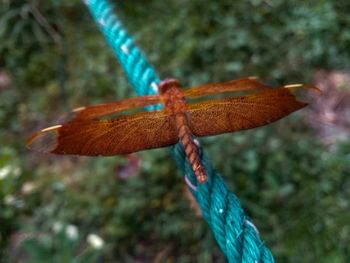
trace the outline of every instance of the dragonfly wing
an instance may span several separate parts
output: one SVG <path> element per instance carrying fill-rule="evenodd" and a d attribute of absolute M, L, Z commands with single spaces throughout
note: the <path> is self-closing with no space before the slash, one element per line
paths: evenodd
<path fill-rule="evenodd" d="M 241 97 L 234 97 L 223 99 L 212 100 L 205 102 L 193 104 L 189 107 L 190 128 L 194 135 L 199 136 L 206 136 L 219 134 L 254 128 L 265 125 L 278 120 L 307 105 L 306 103 L 298 101 L 293 94 L 296 88 L 280 88 L 264 90 L 256 93 Z"/>
<path fill-rule="evenodd" d="M 47 152 L 61 154 L 71 154 L 91 156 L 99 156 L 97 155 L 107 156 L 121 154 L 126 154 L 146 149 L 156 148 L 168 146 L 177 143 L 178 137 L 175 121 L 172 117 L 163 110 L 159 111 L 145 112 L 127 116 L 123 116 L 110 120 L 100 120 L 96 119 L 88 120 L 85 119 L 81 120 L 71 121 L 67 123 L 47 128 L 35 134 L 28 140 L 27 145 L 30 148 L 42 152 Z"/>
<path fill-rule="evenodd" d="M 210 83 L 184 90 L 185 97 L 193 98 L 203 96 L 207 96 L 207 95 L 224 93 L 229 92 L 236 92 L 248 90 L 257 90 L 261 89 L 272 88 L 257 81 L 255 77 L 250 78 L 242 79 L 218 83 Z"/>
<path fill-rule="evenodd" d="M 114 102 L 83 107 L 77 108 L 70 113 L 62 119 L 62 122 L 67 122 L 73 120 L 77 120 L 92 119 L 102 117 L 107 115 L 121 112 L 132 109 L 139 108 L 160 103 L 160 95 L 148 95 L 150 96 L 145 96 L 126 99 Z"/>

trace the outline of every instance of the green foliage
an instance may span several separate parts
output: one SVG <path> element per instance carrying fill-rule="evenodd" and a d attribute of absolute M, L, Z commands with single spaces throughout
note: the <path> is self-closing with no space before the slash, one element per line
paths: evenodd
<path fill-rule="evenodd" d="M 50 233 L 42 234 L 38 237 L 34 238 L 29 237 L 28 240 L 24 241 L 23 246 L 24 250 L 30 252 L 30 259 L 25 262 L 34 263 L 44 263 L 48 262 L 57 263 L 65 262 L 80 263 L 85 263 L 96 262 L 101 255 L 103 251 L 97 251 L 92 247 L 79 247 L 78 233 L 75 232 L 75 226 L 71 225 L 64 228 L 65 229 L 60 229 L 60 225 L 56 223 L 54 226 L 57 233 Z"/>
<path fill-rule="evenodd" d="M 125 98 L 134 95 L 111 51 L 90 16 L 82 1 L 4 1 L 0 6 L 0 73 L 10 76 L 11 84 L 0 88 L 0 250 L 5 262 L 25 262 L 180 262 L 226 262 L 205 222 L 196 216 L 184 194 L 184 184 L 167 149 L 140 152 L 141 168 L 127 179 L 121 179 L 117 171 L 128 162 L 124 157 L 102 158 L 81 158 L 50 156 L 28 152 L 24 147 L 26 137 L 39 128 L 47 125 L 67 109 L 83 105 Z M 309 81 L 318 68 L 339 69 L 347 68 L 350 57 L 350 3 L 346 1 L 290 1 L 236 0 L 208 1 L 153 1 L 120 1 L 117 7 L 118 14 L 157 69 L 161 77 L 173 76 L 181 79 L 184 86 L 256 75 L 273 84 Z M 350 262 L 350 225 L 350 187 L 349 142 L 339 145 L 332 152 L 322 144 L 303 118 L 309 111 L 303 111 L 271 126 L 250 131 L 202 139 L 203 146 L 243 204 L 278 261 L 289 262 Z M 104 238 L 103 248 L 93 247 L 87 239 L 92 233 Z M 69 225 L 77 226 L 78 237 L 72 241 L 66 231 Z M 58 223 L 63 226 L 60 231 L 54 230 Z"/>

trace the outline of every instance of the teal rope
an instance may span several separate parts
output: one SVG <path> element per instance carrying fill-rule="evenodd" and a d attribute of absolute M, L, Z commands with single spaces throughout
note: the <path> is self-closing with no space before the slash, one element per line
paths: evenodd
<path fill-rule="evenodd" d="M 208 182 L 204 184 L 198 184 L 191 167 L 188 162 L 181 143 L 171 148 L 176 160 L 191 191 L 201 208 L 204 217 L 211 228 L 220 247 L 225 254 L 229 262 L 250 262 L 254 263 L 261 262 L 274 262 L 272 254 L 260 239 L 257 229 L 245 214 L 237 197 L 229 191 L 227 186 L 220 175 L 213 169 L 212 165 L 207 156 L 203 153 L 202 160 L 208 174 Z M 104 34 L 115 53 L 123 68 L 128 78 L 138 95 L 154 94 L 157 93 L 156 86 L 160 80 L 154 69 L 148 62 L 146 58 L 136 46 L 132 38 L 123 27 L 114 13 L 111 4 L 106 0 L 91 0 L 86 3 L 92 15 Z"/>
<path fill-rule="evenodd" d="M 154 94 L 158 93 L 154 85 L 157 85 L 160 81 L 153 67 L 148 62 L 146 58 L 138 48 L 136 47 L 133 39 L 123 27 L 114 13 L 112 7 L 108 1 L 91 0 L 86 2 L 95 20 L 104 34 L 124 69 L 127 76 L 132 85 L 139 96 Z"/>

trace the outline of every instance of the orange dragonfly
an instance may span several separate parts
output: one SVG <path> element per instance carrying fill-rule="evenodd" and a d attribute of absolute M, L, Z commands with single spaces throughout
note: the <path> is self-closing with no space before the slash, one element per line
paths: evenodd
<path fill-rule="evenodd" d="M 206 84 L 188 89 L 182 90 L 179 80 L 173 79 L 166 79 L 159 84 L 160 95 L 152 95 L 126 99 L 119 101 L 74 109 L 60 124 L 40 130 L 27 140 L 28 148 L 42 152 L 46 152 L 58 154 L 70 154 L 90 156 L 108 156 L 122 154 L 127 154 L 143 150 L 174 145 L 180 140 L 197 179 L 201 183 L 206 183 L 207 175 L 200 158 L 198 147 L 194 141 L 193 135 L 198 137 L 215 135 L 258 127 L 274 122 L 307 105 L 307 103 L 298 101 L 294 94 L 298 90 L 304 88 L 318 89 L 312 86 L 300 84 L 287 85 L 277 88 L 272 88 L 258 82 L 255 77 L 219 83 Z M 243 91 L 254 91 L 242 96 L 236 96 L 224 98 L 213 98 L 203 102 L 187 103 L 187 98 L 191 99 L 216 94 Z M 114 116 L 118 113 L 160 103 L 164 104 L 164 109 L 159 110 Z"/>

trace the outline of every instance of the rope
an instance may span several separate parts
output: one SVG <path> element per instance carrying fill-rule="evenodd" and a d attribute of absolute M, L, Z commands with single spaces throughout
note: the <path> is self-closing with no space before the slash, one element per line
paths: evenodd
<path fill-rule="evenodd" d="M 198 184 L 194 174 L 185 154 L 181 142 L 171 148 L 178 165 L 183 173 L 184 179 L 193 195 L 201 208 L 204 218 L 211 228 L 218 243 L 221 249 L 226 256 L 229 262 L 250 262 L 254 263 L 263 262 L 274 262 L 272 254 L 260 239 L 258 230 L 245 214 L 237 197 L 229 191 L 227 186 L 220 175 L 214 170 L 208 157 L 203 153 L 201 157 L 208 175 L 208 181 L 204 184 Z M 155 70 L 148 62 L 146 58 L 143 54 L 136 46 L 133 39 L 124 28 L 114 13 L 113 9 L 108 0 L 86 0 L 85 2 L 89 9 L 94 19 L 99 26 L 121 64 L 131 84 L 139 96 L 158 93 L 158 89 L 157 85 L 160 81 Z"/>
<path fill-rule="evenodd" d="M 157 84 L 161 82 L 154 69 L 148 62 L 146 58 L 136 46 L 133 39 L 124 28 L 114 13 L 112 7 L 108 1 L 102 0 L 87 0 L 85 2 L 89 8 L 96 22 L 99 26 L 122 66 L 130 82 L 139 96 L 149 95 L 158 93 L 158 88 Z"/>

